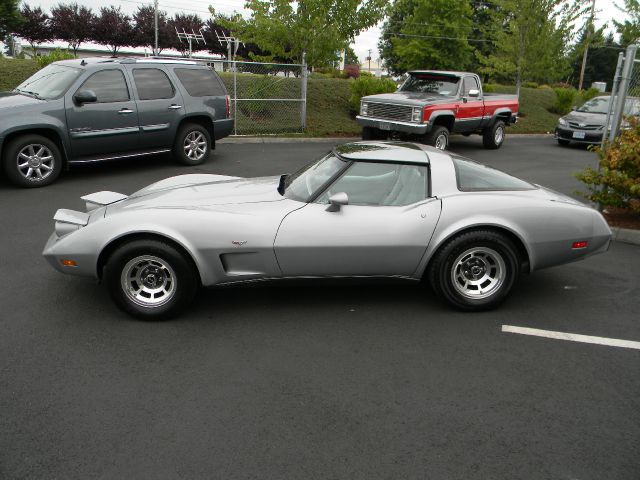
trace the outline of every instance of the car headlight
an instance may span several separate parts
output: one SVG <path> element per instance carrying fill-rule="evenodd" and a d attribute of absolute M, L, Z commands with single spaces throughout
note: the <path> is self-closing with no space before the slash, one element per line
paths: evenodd
<path fill-rule="evenodd" d="M 367 116 L 368 114 L 368 103 L 362 102 L 361 105 L 361 110 L 360 112 L 362 116 Z"/>
<path fill-rule="evenodd" d="M 563 118 L 559 118 L 558 122 L 560 126 L 565 126 L 569 123 Z"/>
<path fill-rule="evenodd" d="M 412 122 L 420 123 L 422 120 L 422 108 L 420 107 L 413 107 L 412 114 Z"/>

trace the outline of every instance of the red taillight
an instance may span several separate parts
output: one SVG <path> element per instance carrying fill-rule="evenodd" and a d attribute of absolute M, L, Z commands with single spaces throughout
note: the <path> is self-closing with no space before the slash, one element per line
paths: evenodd
<path fill-rule="evenodd" d="M 573 242 L 572 247 L 572 249 L 582 249 L 587 248 L 588 244 L 588 242 L 586 241 L 576 241 L 578 242 Z"/>
<path fill-rule="evenodd" d="M 229 118 L 230 116 L 230 96 L 228 95 L 225 96 L 226 104 L 226 117 Z"/>

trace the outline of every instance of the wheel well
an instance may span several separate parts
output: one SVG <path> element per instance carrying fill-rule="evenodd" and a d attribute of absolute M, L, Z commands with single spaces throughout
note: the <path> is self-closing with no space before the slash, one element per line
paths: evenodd
<path fill-rule="evenodd" d="M 498 114 L 497 114 L 494 122 L 500 120 L 504 121 L 507 125 L 508 124 L 510 120 L 512 115 L 511 112 L 502 112 Z"/>
<path fill-rule="evenodd" d="M 521 271 L 527 274 L 530 270 L 530 261 L 528 252 L 523 242 L 518 236 L 508 229 L 491 225 L 475 225 L 477 226 L 470 227 L 457 231 L 449 236 L 440 243 L 438 250 L 444 246 L 450 239 L 459 235 L 475 231 L 490 231 L 504 235 L 513 243 L 516 248 L 518 257 L 521 265 Z M 429 271 L 429 269 L 431 262 L 435 256 L 435 251 L 430 259 L 424 274 Z"/>
<path fill-rule="evenodd" d="M 442 126 L 446 127 L 450 132 L 453 130 L 454 122 L 455 124 L 455 119 L 453 116 L 449 115 L 440 115 L 433 121 L 433 125 Z"/>
<path fill-rule="evenodd" d="M 97 273 L 100 280 L 102 279 L 104 267 L 106 264 L 110 256 L 121 246 L 132 241 L 139 240 L 152 240 L 161 241 L 173 247 L 185 257 L 189 261 L 196 272 L 199 280 L 201 279 L 199 270 L 192 256 L 188 250 L 180 244 L 174 240 L 161 234 L 147 233 L 139 232 L 141 233 L 133 233 L 125 235 L 114 240 L 107 244 L 100 253 L 97 264 Z"/>
<path fill-rule="evenodd" d="M 214 126 L 213 122 L 211 118 L 205 115 L 199 115 L 183 118 L 179 125 L 178 129 L 182 128 L 186 124 L 190 123 L 194 123 L 200 125 L 206 129 L 209 133 L 211 138 L 212 144 L 212 149 L 215 145 Z"/>
<path fill-rule="evenodd" d="M 44 136 L 56 144 L 62 156 L 63 164 L 64 166 L 68 160 L 65 148 L 59 135 L 55 130 L 44 128 L 36 128 L 32 129 L 15 131 L 9 134 L 5 138 L 3 142 L 2 149 L 6 151 L 6 147 L 10 142 L 19 137 L 32 134 Z"/>

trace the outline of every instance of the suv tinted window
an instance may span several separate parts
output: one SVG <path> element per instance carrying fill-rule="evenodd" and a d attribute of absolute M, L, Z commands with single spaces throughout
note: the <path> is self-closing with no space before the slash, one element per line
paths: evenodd
<path fill-rule="evenodd" d="M 352 166 L 321 195 L 316 199 L 316 203 L 327 203 L 330 196 L 337 193 L 344 192 L 349 196 L 349 205 L 398 206 L 407 205 L 424 200 L 427 196 L 427 171 L 425 167 L 414 165 L 391 164 L 379 163 L 354 162 Z"/>
<path fill-rule="evenodd" d="M 121 70 L 111 69 L 97 72 L 90 76 L 83 84 L 79 90 L 91 90 L 96 94 L 98 102 L 103 103 L 119 102 L 128 101 L 130 98 L 128 89 L 125 78 Z"/>
<path fill-rule="evenodd" d="M 133 75 L 139 99 L 142 100 L 165 99 L 173 98 L 175 92 L 173 86 L 165 72 L 159 69 L 151 68 L 137 68 L 133 70 Z"/>
<path fill-rule="evenodd" d="M 209 96 L 224 96 L 226 93 L 214 73 L 209 69 L 194 69 L 176 68 L 174 71 L 182 84 L 190 96 L 196 97 Z"/>
<path fill-rule="evenodd" d="M 470 160 L 463 159 L 458 157 L 453 157 L 457 180 L 458 189 L 462 191 L 484 191 L 507 190 L 529 190 L 537 188 L 534 185 L 502 172 Z"/>

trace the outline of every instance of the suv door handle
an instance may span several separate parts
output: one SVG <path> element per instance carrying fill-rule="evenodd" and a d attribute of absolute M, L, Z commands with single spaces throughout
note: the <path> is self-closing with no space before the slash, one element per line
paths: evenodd
<path fill-rule="evenodd" d="M 169 106 L 168 109 L 173 110 L 181 109 L 183 107 L 180 105 L 173 104 Z"/>
<path fill-rule="evenodd" d="M 116 113 L 121 114 L 129 114 L 134 113 L 134 111 L 130 109 L 126 108 L 123 108 Z"/>

